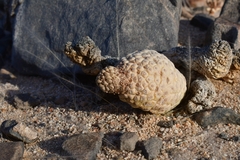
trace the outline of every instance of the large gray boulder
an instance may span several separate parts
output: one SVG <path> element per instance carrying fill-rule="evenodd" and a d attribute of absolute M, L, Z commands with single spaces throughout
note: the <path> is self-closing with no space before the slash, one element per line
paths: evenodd
<path fill-rule="evenodd" d="M 9 11 L 13 18 L 13 40 L 12 63 L 13 67 L 17 69 L 20 73 L 27 74 L 47 75 L 49 72 L 60 73 L 72 73 L 74 66 L 63 53 L 64 46 L 67 41 L 76 42 L 84 36 L 89 36 L 94 40 L 101 50 L 103 55 L 109 55 L 115 57 L 121 57 L 136 50 L 149 49 L 153 49 L 159 51 L 167 50 L 173 47 L 177 46 L 179 23 L 181 8 L 181 1 L 173 0 L 164 0 L 160 1 L 146 0 L 142 1 L 136 0 L 118 0 L 114 1 L 98 0 L 89 0 L 85 1 L 73 0 L 69 1 L 63 0 L 55 0 L 51 1 L 47 0 L 26 0 L 22 1 L 16 0 L 10 0 L 8 6 L 11 6 Z"/>

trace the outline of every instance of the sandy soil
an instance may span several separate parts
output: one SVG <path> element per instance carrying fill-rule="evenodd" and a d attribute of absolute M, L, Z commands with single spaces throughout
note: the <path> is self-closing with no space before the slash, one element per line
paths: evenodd
<path fill-rule="evenodd" d="M 137 132 L 141 141 L 145 140 L 153 136 L 162 138 L 163 142 L 163 147 L 160 154 L 157 159 L 198 159 L 202 158 L 209 159 L 240 159 L 240 141 L 225 140 L 218 137 L 219 133 L 224 133 L 230 137 L 240 135 L 240 126 L 231 124 L 220 124 L 214 127 L 202 128 L 187 115 L 179 113 L 177 117 L 170 114 L 165 116 L 158 116 L 135 109 L 122 102 L 116 97 L 99 97 L 94 81 L 94 77 L 77 77 L 74 79 L 66 77 L 54 77 L 50 79 L 45 79 L 41 77 L 31 77 L 14 74 L 14 76 L 2 69 L 0 81 L 1 104 L 0 111 L 0 123 L 8 119 L 14 119 L 25 124 L 37 133 L 40 140 L 37 143 L 25 145 L 24 159 L 37 159 L 52 158 L 65 159 L 69 158 L 61 149 L 62 142 L 70 135 L 81 133 L 103 131 L 105 134 L 101 151 L 98 155 L 98 159 L 145 159 L 139 150 L 131 152 L 120 151 L 116 145 L 116 138 L 119 132 L 123 132 L 128 131 Z M 236 112 L 240 113 L 240 72 L 234 71 L 237 76 L 233 85 L 220 80 L 212 80 L 217 89 L 218 96 L 215 101 L 215 105 L 234 109 Z M 203 43 L 205 32 L 197 28 L 191 26 L 188 21 L 182 19 L 179 34 L 179 44 L 184 45 L 198 46 Z M 29 93 L 33 96 L 37 97 L 41 102 L 39 106 L 24 110 L 14 108 L 13 104 L 7 98 L 19 93 Z M 160 120 L 173 120 L 177 123 L 171 128 L 162 128 L 157 125 Z M 189 41 L 186 35 L 190 35 L 190 44 Z M 0 142 L 8 141 L 1 138 Z M 5 68 L 9 71 L 12 69 Z"/>

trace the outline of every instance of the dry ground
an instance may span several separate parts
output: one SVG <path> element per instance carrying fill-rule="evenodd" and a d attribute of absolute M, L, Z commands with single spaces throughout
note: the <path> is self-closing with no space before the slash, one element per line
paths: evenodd
<path fill-rule="evenodd" d="M 15 74 L 16 78 L 11 78 L 11 74 L 2 71 L 0 81 L 1 104 L 0 111 L 0 123 L 8 119 L 14 119 L 25 124 L 30 128 L 37 132 L 40 140 L 34 144 L 25 145 L 24 159 L 43 159 L 47 157 L 58 157 L 58 159 L 68 159 L 65 153 L 61 151 L 61 144 L 68 136 L 80 133 L 102 131 L 106 134 L 104 138 L 103 147 L 98 155 L 98 159 L 144 159 L 139 150 L 131 152 L 120 151 L 116 145 L 116 138 L 120 132 L 130 131 L 138 133 L 141 141 L 154 136 L 162 137 L 163 143 L 163 147 L 158 159 L 198 159 L 202 158 L 217 159 L 240 159 L 240 141 L 237 142 L 224 140 L 218 137 L 218 134 L 225 133 L 230 136 L 235 136 L 240 135 L 240 126 L 231 124 L 220 124 L 216 126 L 203 129 L 188 116 L 182 115 L 175 117 L 171 115 L 167 116 L 157 116 L 132 108 L 115 97 L 99 100 L 100 99 L 96 94 L 96 88 L 93 78 L 76 77 L 75 81 L 69 77 L 68 79 L 72 84 L 65 81 L 65 77 L 54 77 L 50 79 L 46 79 L 39 77 L 35 77 L 23 76 Z M 231 108 L 240 114 L 240 78 L 237 77 L 234 84 L 230 84 L 220 80 L 213 81 L 217 89 L 218 96 L 215 101 L 215 105 Z M 179 43 L 182 45 L 190 45 L 194 46 L 202 44 L 205 32 L 189 25 L 188 21 L 182 20 L 179 35 Z M 13 106 L 5 97 L 17 94 L 18 93 L 30 93 L 40 99 L 41 103 L 38 107 L 25 110 L 15 109 Z M 172 120 L 173 118 L 176 122 L 172 128 L 162 128 L 157 125 L 160 120 Z M 190 44 L 188 41 L 186 35 L 190 35 Z M 65 100 L 59 104 L 57 100 Z M 0 138 L 0 142 L 8 141 Z M 234 73 L 240 75 L 238 71 Z"/>

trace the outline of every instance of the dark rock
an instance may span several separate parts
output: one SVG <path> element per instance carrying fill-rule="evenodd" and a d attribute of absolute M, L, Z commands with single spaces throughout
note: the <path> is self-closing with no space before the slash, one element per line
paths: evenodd
<path fill-rule="evenodd" d="M 5 62 L 10 60 L 10 56 L 12 43 L 12 36 L 10 32 L 8 30 L 6 26 L 7 22 L 7 13 L 3 11 L 3 2 L 0 1 L 0 68 L 1 68 L 7 63 Z"/>
<path fill-rule="evenodd" d="M 21 109 L 28 109 L 32 107 L 34 107 L 40 104 L 40 101 L 36 98 L 32 96 L 28 93 L 22 93 L 14 95 L 13 99 L 14 103 L 13 101 L 15 107 Z"/>
<path fill-rule="evenodd" d="M 138 140 L 138 134 L 134 132 L 125 132 L 120 138 L 120 150 L 131 151 L 133 151 L 135 148 L 136 144 Z"/>
<path fill-rule="evenodd" d="M 6 121 L 2 122 L 0 129 L 0 132 L 4 139 L 5 138 L 10 140 L 21 141 L 23 139 L 21 135 L 17 132 L 16 133 L 13 129 L 18 123 L 14 120 L 4 120 Z"/>
<path fill-rule="evenodd" d="M 7 12 L 9 16 L 15 16 L 17 8 L 23 1 L 21 0 L 3 0 L 4 2 L 3 3 L 4 7 Z"/>
<path fill-rule="evenodd" d="M 213 23 L 215 19 L 209 15 L 200 13 L 198 14 L 197 14 L 191 19 L 190 24 L 196 27 L 198 27 L 203 30 L 207 30 L 209 26 Z"/>
<path fill-rule="evenodd" d="M 171 128 L 175 123 L 175 121 L 173 120 L 169 120 L 171 121 L 159 121 L 157 125 L 164 128 Z"/>
<path fill-rule="evenodd" d="M 220 138 L 227 141 L 231 141 L 230 140 L 234 142 L 240 142 L 240 135 L 229 137 L 226 133 L 222 132 L 224 133 L 221 133 L 217 136 Z"/>
<path fill-rule="evenodd" d="M 240 13 L 240 1 L 238 0 L 226 0 L 226 1 L 222 9 L 222 11 L 220 17 L 216 19 L 214 23 L 210 26 L 208 31 L 206 35 L 206 45 L 211 44 L 213 41 L 218 40 L 225 40 L 229 42 L 232 48 L 236 49 L 240 49 L 240 40 L 239 33 L 240 27 L 239 23 Z"/>
<path fill-rule="evenodd" d="M 65 104 L 65 103 L 67 99 L 64 97 L 57 97 L 54 99 L 54 103 L 57 105 L 61 105 Z"/>
<path fill-rule="evenodd" d="M 233 136 L 231 139 L 235 142 L 240 142 L 240 135 L 236 136 Z"/>
<path fill-rule="evenodd" d="M 3 122 L 2 123 L 0 128 L 0 132 L 3 137 L 9 140 L 16 141 L 21 141 L 25 143 L 33 143 L 37 141 L 37 139 L 38 141 L 37 134 L 25 126 L 21 125 L 21 127 L 17 126 L 19 124 L 14 120 L 6 120 Z M 15 127 L 16 126 L 18 127 Z"/>
<path fill-rule="evenodd" d="M 100 149 L 102 145 L 102 139 L 104 136 L 102 132 L 98 132 L 100 133 L 90 133 L 75 135 L 71 137 L 64 141 L 63 145 L 62 143 L 62 148 L 72 156 L 77 159 L 82 160 L 95 160 L 96 158 L 96 156 Z"/>
<path fill-rule="evenodd" d="M 170 159 L 177 160 L 190 160 L 194 159 L 201 160 L 207 160 L 203 158 L 197 159 L 195 154 L 194 156 L 193 153 L 189 150 L 187 150 L 179 148 L 172 148 L 167 150 L 166 150 Z"/>
<path fill-rule="evenodd" d="M 162 147 L 162 140 L 160 138 L 156 137 L 151 137 L 151 138 L 145 141 L 144 140 L 143 147 L 143 154 L 146 159 L 152 159 L 156 158 L 159 154 Z"/>
<path fill-rule="evenodd" d="M 239 21 L 240 7 L 239 9 L 240 1 L 238 0 L 225 0 L 224 7 L 223 5 L 222 10 L 220 16 L 220 17 L 224 19 L 229 20 L 229 21 L 238 23 Z"/>
<path fill-rule="evenodd" d="M 24 146 L 23 142 L 3 142 L 1 143 L 0 144 L 0 155 L 1 155 L 0 159 L 3 160 L 21 160 L 23 157 L 24 150 Z"/>
<path fill-rule="evenodd" d="M 35 75 L 48 75 L 52 73 L 71 73 L 79 70 L 79 68 L 74 68 L 74 64 L 63 54 L 64 45 L 67 41 L 71 41 L 75 43 L 84 36 L 89 36 L 95 41 L 104 55 L 108 55 L 114 57 L 121 57 L 136 50 L 149 49 L 153 49 L 159 51 L 167 50 L 178 45 L 178 39 L 179 21 L 181 13 L 181 1 L 172 0 L 170 1 L 140 1 L 136 0 L 130 1 L 125 0 L 119 1 L 94 0 L 84 1 L 75 0 L 69 1 L 62 0 L 50 2 L 47 0 L 38 1 L 24 0 L 21 4 L 9 1 L 15 4 L 7 6 L 19 6 L 14 9 L 15 13 L 13 27 L 13 41 L 12 64 L 15 69 L 21 73 Z"/>
<path fill-rule="evenodd" d="M 240 25 L 235 23 L 236 22 L 229 22 L 228 20 L 222 19 L 221 17 L 217 19 L 212 26 L 210 26 L 208 31 L 206 34 L 206 44 L 211 44 L 213 41 L 221 39 L 224 40 L 228 41 L 231 47 L 237 50 L 240 49 L 239 34 Z"/>
<path fill-rule="evenodd" d="M 221 133 L 217 136 L 220 138 L 225 140 L 229 140 L 230 139 L 228 135 L 225 133 Z"/>
<path fill-rule="evenodd" d="M 228 124 L 229 123 L 240 125 L 240 114 L 236 113 L 234 110 L 227 108 L 220 107 L 216 107 L 211 109 L 202 111 L 194 114 L 193 117 L 193 118 L 197 123 L 203 127 L 212 126 L 216 125 L 220 123 Z"/>
<path fill-rule="evenodd" d="M 104 135 L 104 137 L 103 146 L 108 148 L 116 150 L 120 148 L 120 136 L 124 133 L 117 131 L 113 131 L 115 132 L 109 132 Z M 103 124 L 99 124 L 99 127 L 102 128 Z M 95 125 L 96 127 L 96 124 Z"/>

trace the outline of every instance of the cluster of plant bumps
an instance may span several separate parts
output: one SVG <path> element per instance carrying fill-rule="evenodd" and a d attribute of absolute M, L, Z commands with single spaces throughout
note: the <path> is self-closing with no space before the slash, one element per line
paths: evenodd
<path fill-rule="evenodd" d="M 84 37 L 83 40 L 74 46 L 69 41 L 65 46 L 64 53 L 74 62 L 80 65 L 86 74 L 96 75 L 96 82 L 100 89 L 106 93 L 117 94 L 121 100 L 129 104 L 135 108 L 139 108 L 145 111 L 149 111 L 155 114 L 163 114 L 171 110 L 177 106 L 185 96 L 187 89 L 187 82 L 189 81 L 191 85 L 188 86 L 192 95 L 188 102 L 186 109 L 192 114 L 201 110 L 211 108 L 213 100 L 216 95 L 215 88 L 209 79 L 224 79 L 231 83 L 234 77 L 229 72 L 232 66 L 239 70 L 239 52 L 232 50 L 227 41 L 216 41 L 209 46 L 202 48 L 195 47 L 189 49 L 185 47 L 176 47 L 162 53 L 158 53 L 157 51 L 147 49 L 140 51 L 136 51 L 127 55 L 119 60 L 116 58 L 101 55 L 101 51 L 89 37 Z"/>

